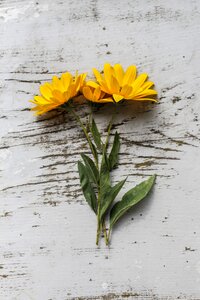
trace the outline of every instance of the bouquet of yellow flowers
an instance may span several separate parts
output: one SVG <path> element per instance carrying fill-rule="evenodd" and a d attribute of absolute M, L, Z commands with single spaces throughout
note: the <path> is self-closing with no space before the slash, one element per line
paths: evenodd
<path fill-rule="evenodd" d="M 115 203 L 114 201 L 127 179 L 125 179 L 112 186 L 111 181 L 111 173 L 113 169 L 117 167 L 120 147 L 120 136 L 117 131 L 111 144 L 110 133 L 112 129 L 115 114 L 114 112 L 107 128 L 107 135 L 105 141 L 103 141 L 100 133 L 93 116 L 89 116 L 89 124 L 85 125 L 75 111 L 73 101 L 76 97 L 82 94 L 88 101 L 101 104 L 112 103 L 116 110 L 122 100 L 133 101 L 146 101 L 157 102 L 156 98 L 157 92 L 152 88 L 154 83 L 147 80 L 148 75 L 145 73 L 138 76 L 136 66 L 130 65 L 125 72 L 120 64 L 112 65 L 105 63 L 103 73 L 94 68 L 93 71 L 96 80 L 92 80 L 86 81 L 86 73 L 80 74 L 73 76 L 68 72 L 62 74 L 60 78 L 54 76 L 51 83 L 45 83 L 39 87 L 41 95 L 36 96 L 30 101 L 36 105 L 32 108 L 38 116 L 54 109 L 60 109 L 65 110 L 72 114 L 77 121 L 83 131 L 91 152 L 92 158 L 84 154 L 81 155 L 82 161 L 78 161 L 78 168 L 81 186 L 85 199 L 97 217 L 97 226 L 96 243 L 98 246 L 101 233 L 103 232 L 106 245 L 109 245 L 111 231 L 116 222 L 132 207 L 147 196 L 155 182 L 155 175 L 151 176 L 146 180 L 134 187 L 124 194 L 121 200 Z M 109 229 L 106 222 L 109 218 Z M 112 150 L 108 151 L 109 147 Z"/>

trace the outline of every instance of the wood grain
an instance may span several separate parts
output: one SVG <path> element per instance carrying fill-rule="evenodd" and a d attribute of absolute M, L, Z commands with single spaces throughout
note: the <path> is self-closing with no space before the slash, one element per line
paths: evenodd
<path fill-rule="evenodd" d="M 199 179 L 200 165 L 199 98 L 200 82 L 199 78 L 200 44 L 200 2 L 196 0 L 174 1 L 126 0 L 122 1 L 88 0 L 84 1 L 44 0 L 0 0 L 0 7 L 0 163 L 0 299 L 8 300 L 124 299 L 200 299 L 200 217 L 200 190 Z M 80 189 L 76 165 L 81 153 L 89 153 L 83 135 L 71 115 L 61 112 L 52 112 L 38 119 L 28 109 L 32 106 L 28 101 L 37 93 L 40 83 L 50 80 L 53 74 L 60 74 L 65 71 L 87 71 L 90 77 L 92 67 L 102 68 L 105 61 L 113 63 L 119 62 L 126 66 L 136 64 L 140 72 L 148 72 L 159 93 L 159 105 L 122 103 L 115 121 L 115 129 L 120 132 L 122 139 L 119 168 L 113 173 L 113 183 L 128 176 L 123 192 L 153 173 L 158 174 L 155 190 L 146 202 L 140 204 L 123 219 L 114 230 L 110 248 L 106 248 L 103 243 L 98 249 L 95 245 L 96 219 L 86 204 Z M 104 133 L 113 106 L 104 106 L 94 112 L 98 124 Z M 78 112 L 85 121 L 88 116 L 85 104 Z"/>

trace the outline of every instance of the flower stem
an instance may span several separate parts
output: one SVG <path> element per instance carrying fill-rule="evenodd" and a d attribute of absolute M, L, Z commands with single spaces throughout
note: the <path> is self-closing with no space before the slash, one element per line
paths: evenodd
<path fill-rule="evenodd" d="M 108 245 L 109 243 L 111 231 L 111 228 L 109 228 L 107 237 L 108 241 Z"/>
<path fill-rule="evenodd" d="M 99 169 L 98 162 L 97 158 L 95 154 L 92 142 L 89 136 L 86 128 L 80 118 L 76 113 L 71 105 L 68 103 L 69 104 L 63 107 L 65 108 L 72 113 L 75 118 L 79 124 L 82 129 L 89 144 L 89 146 L 91 150 L 92 154 L 94 158 L 97 169 Z"/>
<path fill-rule="evenodd" d="M 80 118 L 76 113 L 71 105 L 68 102 L 68 104 L 63 106 L 63 108 L 69 111 L 73 115 L 80 126 L 81 127 L 88 142 L 94 158 L 97 169 L 99 170 L 99 167 L 97 158 L 95 154 L 92 142 L 89 136 L 86 128 Z M 102 227 L 100 215 L 100 188 L 98 185 L 98 196 L 97 203 L 98 207 L 97 212 L 97 226 L 96 241 L 96 245 L 98 245 Z M 107 237 L 106 235 L 106 239 L 107 241 Z"/>
<path fill-rule="evenodd" d="M 111 119 L 109 124 L 108 129 L 107 135 L 104 147 L 105 147 L 106 150 L 108 145 L 108 144 L 111 130 L 113 122 L 114 116 L 114 114 Z"/>
<path fill-rule="evenodd" d="M 105 244 L 108 245 L 109 243 L 109 239 L 108 239 L 106 227 L 105 220 L 104 220 L 102 224 L 103 232 L 104 232 L 104 236 Z"/>
<path fill-rule="evenodd" d="M 98 189 L 97 204 L 98 208 L 97 209 L 97 228 L 96 241 L 96 245 L 98 245 L 99 241 L 100 234 L 101 232 L 101 227 L 102 229 L 101 225 L 100 210 L 100 187 L 98 184 Z"/>
<path fill-rule="evenodd" d="M 105 243 L 108 247 L 109 243 L 110 233 L 110 228 L 107 234 L 107 232 L 105 221 L 106 220 L 101 220 L 100 212 L 101 206 L 101 191 L 99 183 L 97 187 L 98 188 L 97 207 L 98 205 L 97 212 L 97 226 L 96 241 L 96 245 L 98 245 L 101 232 L 102 230 L 104 234 Z M 95 153 L 93 144 L 91 139 L 88 133 L 87 129 L 84 125 L 82 121 L 73 108 L 69 103 L 66 104 L 61 107 L 70 112 L 75 118 L 78 124 L 79 124 L 83 131 L 92 153 L 95 163 L 97 170 L 99 170 L 98 157 L 99 156 Z M 117 107 L 116 105 L 116 109 L 114 114 L 113 114 L 108 126 L 108 128 L 106 140 L 103 149 L 103 153 L 106 153 L 109 141 L 109 139 L 114 119 L 117 111 Z M 91 119 L 91 114 L 90 117 Z"/>
<path fill-rule="evenodd" d="M 105 152 L 108 146 L 109 140 L 109 139 L 111 131 L 113 124 L 117 111 L 117 104 L 115 107 L 115 111 L 112 116 L 108 126 L 108 128 L 106 140 L 104 146 Z"/>
<path fill-rule="evenodd" d="M 101 231 L 101 224 L 99 219 L 97 215 L 97 228 L 96 241 L 96 245 L 100 244 L 99 243 L 99 239 Z"/>

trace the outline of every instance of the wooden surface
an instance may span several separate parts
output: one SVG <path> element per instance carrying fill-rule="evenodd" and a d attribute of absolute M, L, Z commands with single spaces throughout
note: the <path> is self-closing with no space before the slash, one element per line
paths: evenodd
<path fill-rule="evenodd" d="M 159 0 L 155 1 L 145 0 L 104 1 L 92 0 L 81 1 L 47 0 L 0 0 L 0 9 L 0 166 L 0 300 L 120 299 L 200 299 L 200 186 L 199 182 L 200 162 L 199 148 L 200 144 L 199 120 L 200 108 L 199 90 L 200 86 L 200 4 L 199 0 Z M 37 120 L 29 110 L 31 104 L 27 101 L 38 93 L 39 84 L 67 70 L 90 71 L 92 67 L 101 68 L 105 61 L 113 63 L 119 62 L 126 66 L 136 64 L 141 72 L 148 72 L 159 92 L 160 104 L 147 106 L 123 104 L 117 116 L 115 128 L 122 134 L 122 144 L 119 167 L 113 175 L 113 183 L 129 175 L 124 191 L 154 172 L 158 174 L 155 188 L 148 200 L 139 205 L 122 220 L 113 232 L 111 247 L 107 249 L 102 242 L 99 248 L 95 246 L 96 220 L 84 200 L 80 190 L 76 163 L 80 153 L 88 151 L 82 133 L 69 115 L 53 112 Z M 112 108 L 101 108 L 95 115 L 98 125 L 104 130 Z M 84 107 L 80 114 L 85 117 Z"/>

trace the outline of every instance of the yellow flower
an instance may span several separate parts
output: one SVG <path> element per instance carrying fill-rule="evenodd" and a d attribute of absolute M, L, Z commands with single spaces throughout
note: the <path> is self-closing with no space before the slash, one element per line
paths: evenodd
<path fill-rule="evenodd" d="M 44 83 L 44 84 L 40 86 L 40 90 L 41 96 L 36 96 L 35 95 L 34 100 L 29 101 L 35 104 L 36 106 L 31 109 L 32 110 L 36 111 L 36 114 L 39 115 L 43 114 L 58 107 L 67 102 L 73 97 L 77 95 L 81 88 L 83 87 L 85 78 L 86 77 L 86 73 L 85 73 L 78 75 L 78 72 L 74 78 L 69 72 L 65 72 L 67 73 L 62 74 L 60 80 L 57 76 L 53 76 L 52 81 L 51 83 Z"/>
<path fill-rule="evenodd" d="M 101 91 L 113 97 L 114 101 L 117 102 L 121 101 L 123 99 L 129 100 L 144 101 L 152 101 L 157 102 L 154 97 L 158 94 L 152 87 L 154 83 L 150 81 L 146 81 L 148 76 L 146 73 L 142 74 L 137 77 L 137 71 L 136 66 L 132 65 L 128 67 L 125 72 L 120 64 L 116 64 L 113 66 L 107 63 L 104 66 L 104 71 L 102 75 L 100 73 L 97 69 L 94 68 L 93 71 L 97 81 L 101 89 Z M 92 86 L 92 81 L 88 83 Z M 87 98 L 87 92 L 85 97 Z"/>
<path fill-rule="evenodd" d="M 82 92 L 84 96 L 84 97 L 92 102 L 105 103 L 109 102 L 113 102 L 113 99 L 110 97 L 105 97 L 106 93 L 102 91 L 100 86 L 96 83 L 92 81 L 88 81 L 84 87 L 83 86 Z"/>

